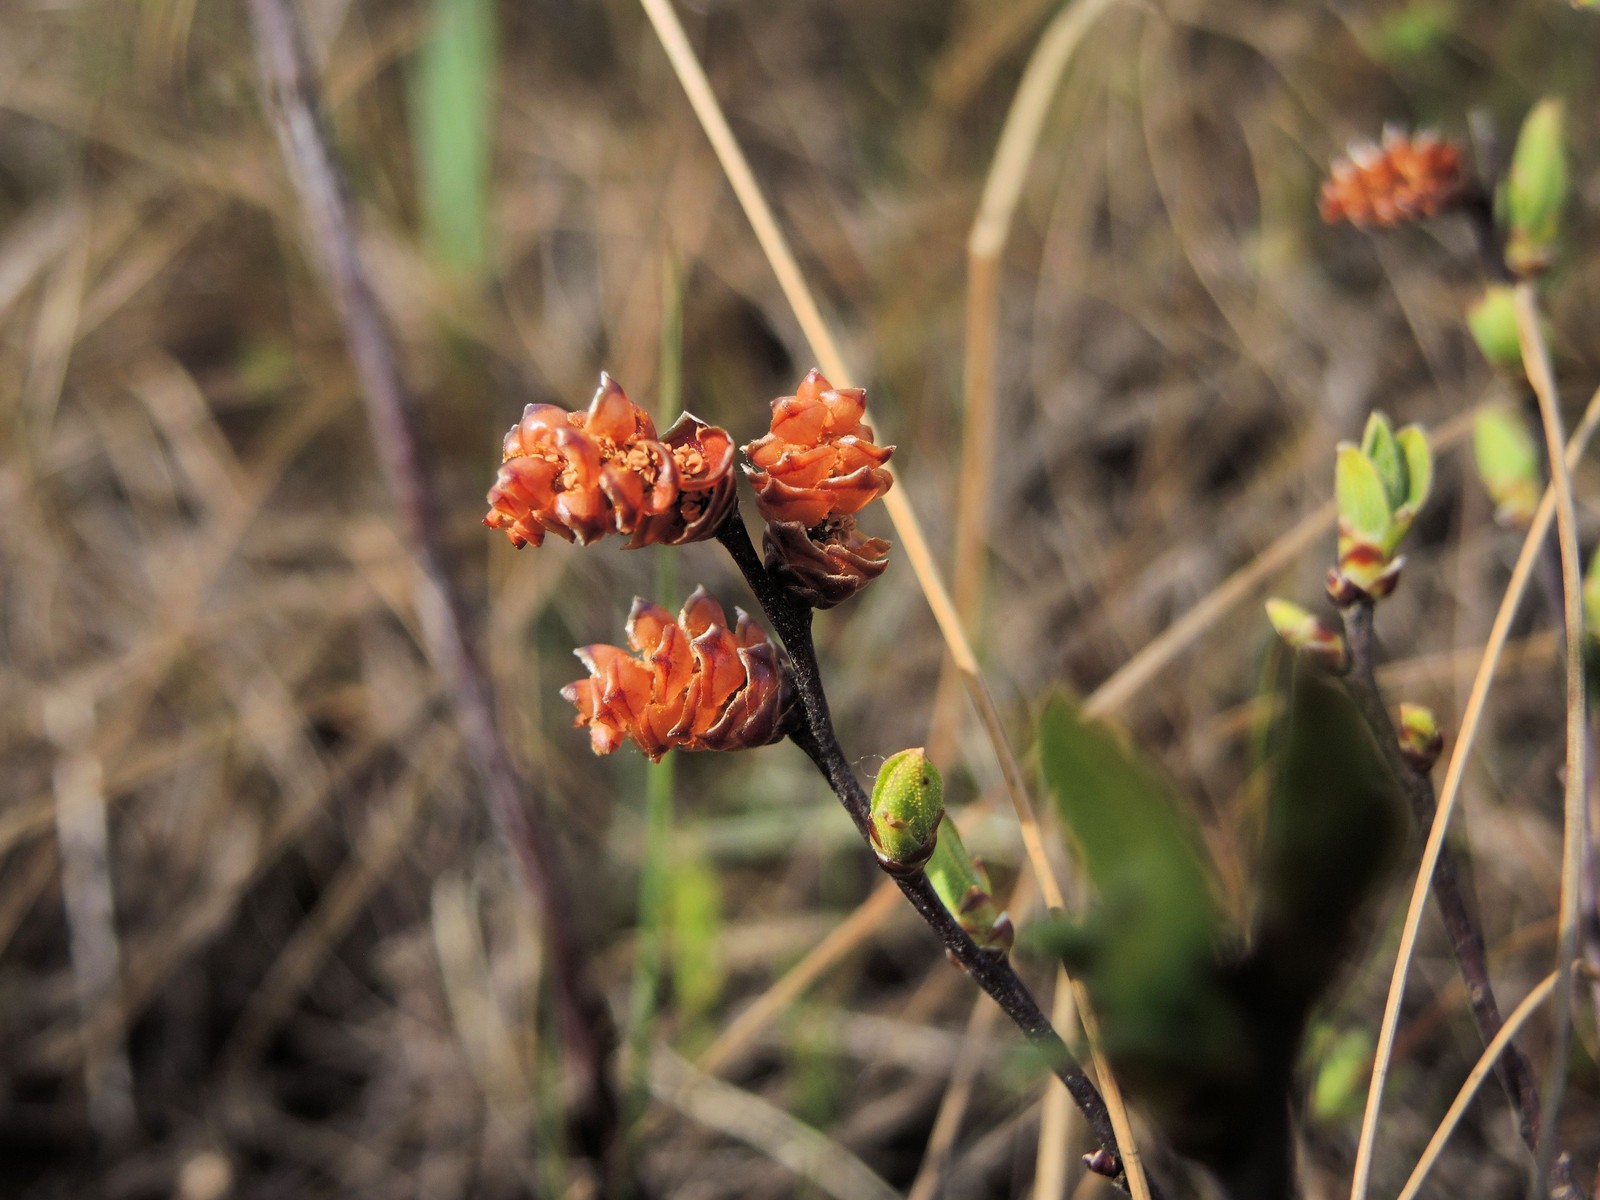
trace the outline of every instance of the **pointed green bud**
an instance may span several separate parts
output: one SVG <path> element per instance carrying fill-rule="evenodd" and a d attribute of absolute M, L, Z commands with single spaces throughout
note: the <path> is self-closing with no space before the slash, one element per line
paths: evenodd
<path fill-rule="evenodd" d="M 1486 360 L 1494 366 L 1516 369 L 1521 367 L 1521 351 L 1516 319 L 1513 289 L 1505 284 L 1492 284 L 1468 310 L 1467 320 L 1470 331 Z"/>
<path fill-rule="evenodd" d="M 1443 740 L 1434 712 L 1425 706 L 1403 702 L 1399 708 L 1398 738 L 1402 754 L 1411 765 L 1424 774 L 1431 770 L 1442 750 Z"/>
<path fill-rule="evenodd" d="M 1012 946 L 1014 931 L 1009 915 L 1001 909 L 993 896 L 990 882 L 981 860 L 971 857 L 953 821 L 942 827 L 934 852 L 925 868 L 928 879 L 943 903 L 980 948 L 1003 954 Z"/>
<path fill-rule="evenodd" d="M 1481 411 L 1474 422 L 1474 450 L 1479 475 L 1496 506 L 1495 519 L 1512 527 L 1524 527 L 1531 522 L 1542 492 L 1541 458 L 1525 422 L 1507 408 L 1495 407 Z"/>
<path fill-rule="evenodd" d="M 1287 600 L 1274 597 L 1267 600 L 1265 606 L 1269 620 L 1280 638 L 1292 649 L 1305 655 L 1330 672 L 1341 674 L 1348 670 L 1349 662 L 1347 648 L 1343 636 L 1328 628 L 1309 611 Z"/>
<path fill-rule="evenodd" d="M 901 751 L 889 757 L 881 768 L 872 793 L 870 811 L 870 837 L 882 865 L 892 873 L 910 874 L 920 869 L 934 852 L 940 824 L 944 814 L 942 784 L 939 772 L 928 760 L 923 748 L 914 748 Z"/>
<path fill-rule="evenodd" d="M 1563 116 L 1560 101 L 1548 99 L 1533 107 L 1523 122 L 1503 192 L 1503 212 L 1507 226 L 1507 263 L 1519 275 L 1537 274 L 1547 266 L 1559 229 L 1559 218 L 1569 188 L 1563 143 Z"/>

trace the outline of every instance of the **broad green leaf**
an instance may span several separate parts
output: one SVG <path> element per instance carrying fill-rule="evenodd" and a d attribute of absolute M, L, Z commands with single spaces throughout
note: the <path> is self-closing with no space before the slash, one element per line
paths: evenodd
<path fill-rule="evenodd" d="M 1405 461 L 1406 492 L 1399 507 L 1403 509 L 1408 525 L 1425 503 L 1430 492 L 1433 472 L 1433 460 L 1426 434 L 1419 425 L 1411 425 L 1400 430 L 1396 436 L 1397 446 Z"/>

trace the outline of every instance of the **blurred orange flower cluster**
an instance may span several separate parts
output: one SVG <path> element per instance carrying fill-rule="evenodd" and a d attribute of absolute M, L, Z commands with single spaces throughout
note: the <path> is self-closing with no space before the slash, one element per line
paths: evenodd
<path fill-rule="evenodd" d="M 608 375 L 602 374 L 600 386 L 587 412 L 569 412 L 553 405 L 530 404 L 504 439 L 502 466 L 488 496 L 490 511 L 482 523 L 505 532 L 515 547 L 541 544 L 547 531 L 583 545 L 612 533 L 631 535 L 630 549 L 652 544 L 677 545 L 710 538 L 735 502 L 734 445 L 729 434 L 686 413 L 659 439 L 652 421 Z"/>
<path fill-rule="evenodd" d="M 625 631 L 637 658 L 618 647 L 599 643 L 575 651 L 591 675 L 564 687 L 561 694 L 579 709 L 575 725 L 589 727 L 592 747 L 597 754 L 610 754 L 629 737 L 654 761 L 676 746 L 688 750 L 734 750 L 770 744 L 786 735 L 793 706 L 793 690 L 787 667 L 773 642 L 741 611 L 736 609 L 736 625 L 729 630 L 723 608 L 701 587 L 688 598 L 676 622 L 661 606 L 636 598 Z"/>
<path fill-rule="evenodd" d="M 1346 156 L 1335 161 L 1320 194 L 1319 211 L 1324 221 L 1333 223 L 1344 219 L 1358 225 L 1394 226 L 1410 220 L 1433 216 L 1460 201 L 1466 188 L 1459 148 L 1435 134 L 1425 131 L 1412 136 L 1392 126 L 1384 131 L 1382 145 L 1364 141 L 1351 146 Z"/>

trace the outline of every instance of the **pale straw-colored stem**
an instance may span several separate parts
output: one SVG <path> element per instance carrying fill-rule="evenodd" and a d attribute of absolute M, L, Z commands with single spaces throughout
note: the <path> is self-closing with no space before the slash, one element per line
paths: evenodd
<path fill-rule="evenodd" d="M 986 576 L 983 540 L 993 468 L 995 383 L 999 264 L 1012 227 L 1015 212 L 1061 79 L 1086 33 L 1114 0 L 1077 0 L 1064 5 L 1040 36 L 1025 68 L 999 136 L 969 236 L 963 376 L 964 425 L 955 520 L 953 567 L 956 609 L 963 623 L 969 627 L 977 620 Z M 951 741 L 958 716 L 952 678 L 953 662 L 948 662 L 938 690 L 930 746 L 945 746 Z"/>
<path fill-rule="evenodd" d="M 1577 540 L 1575 508 L 1569 470 L 1561 452 L 1565 438 L 1555 380 L 1542 332 L 1534 284 L 1523 280 L 1514 291 L 1520 347 L 1525 370 L 1538 400 L 1554 497 L 1562 589 L 1566 664 L 1566 741 L 1563 848 L 1557 946 L 1557 979 L 1553 1009 L 1555 1021 L 1548 1074 L 1542 1099 L 1545 1131 L 1538 1148 L 1535 1192 L 1541 1191 L 1553 1159 L 1566 1076 L 1573 986 L 1573 965 L 1578 953 L 1587 771 L 1586 697 L 1583 667 L 1582 572 Z"/>
<path fill-rule="evenodd" d="M 1498 1033 L 1485 1048 L 1423 1152 L 1416 1166 L 1399 1194 L 1397 1200 L 1414 1200 L 1466 1109 L 1484 1081 L 1491 1073 L 1498 1058 L 1516 1033 L 1554 988 L 1562 972 L 1558 971 L 1548 976 L 1535 987 L 1511 1013 Z"/>
<path fill-rule="evenodd" d="M 1431 882 L 1457 800 L 1490 689 L 1513 620 L 1555 512 L 1555 491 L 1548 486 L 1532 521 L 1497 611 L 1463 712 L 1456 741 L 1441 789 L 1436 812 L 1415 878 L 1386 1001 L 1357 1149 L 1351 1192 L 1352 1200 L 1365 1200 L 1369 1188 L 1372 1159 L 1383 1087 L 1389 1070 L 1407 972 L 1412 959 Z M 1597 390 L 1566 449 L 1565 464 L 1575 463 L 1600 423 L 1600 394 Z"/>

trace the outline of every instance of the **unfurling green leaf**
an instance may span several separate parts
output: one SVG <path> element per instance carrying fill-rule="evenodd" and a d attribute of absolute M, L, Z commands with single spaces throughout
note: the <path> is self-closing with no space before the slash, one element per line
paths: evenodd
<path fill-rule="evenodd" d="M 942 825 L 934 851 L 925 868 L 929 880 L 943 903 L 980 948 L 1003 953 L 1010 948 L 1015 934 L 1008 914 L 1000 908 L 993 895 L 991 883 L 981 861 L 970 855 L 954 823 L 948 820 Z"/>
<path fill-rule="evenodd" d="M 1361 453 L 1371 461 L 1382 483 L 1388 510 L 1392 513 L 1405 503 L 1410 491 L 1407 465 L 1388 418 L 1380 412 L 1373 412 L 1369 417 L 1363 433 Z"/>
<path fill-rule="evenodd" d="M 1388 536 L 1391 524 L 1391 510 L 1383 480 L 1375 464 L 1358 447 L 1343 443 L 1338 449 L 1336 465 L 1336 498 L 1341 521 L 1354 533 L 1373 542 L 1382 543 Z"/>

